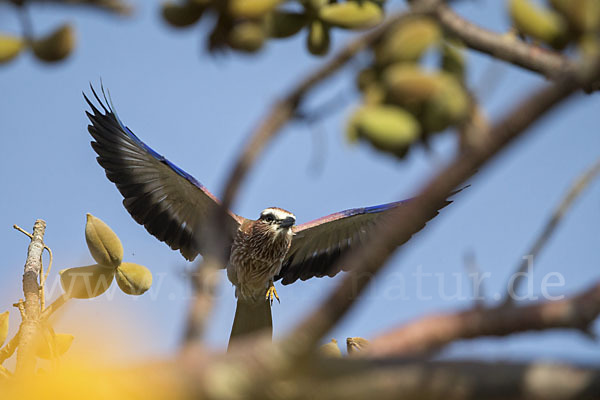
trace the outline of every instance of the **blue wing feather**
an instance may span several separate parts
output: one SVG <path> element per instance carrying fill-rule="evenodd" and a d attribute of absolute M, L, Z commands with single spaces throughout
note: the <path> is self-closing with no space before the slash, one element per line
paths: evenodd
<path fill-rule="evenodd" d="M 100 100 L 92 85 L 90 84 L 91 89 L 93 94 L 106 113 L 112 113 L 122 130 L 138 145 L 146 151 L 157 160 L 166 165 L 179 175 L 181 176 L 200 189 L 206 192 L 217 201 L 217 200 L 213 195 L 209 193 L 205 186 L 200 183 L 197 179 L 170 161 L 145 143 L 134 134 L 121 120 L 115 108 L 109 91 L 107 97 L 103 85 L 101 85 L 101 90 L 107 106 L 104 106 L 103 102 Z M 91 103 L 90 106 L 94 107 Z"/>

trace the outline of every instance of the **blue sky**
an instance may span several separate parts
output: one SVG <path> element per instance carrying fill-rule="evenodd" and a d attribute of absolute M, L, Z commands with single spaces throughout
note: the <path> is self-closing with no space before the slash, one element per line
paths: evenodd
<path fill-rule="evenodd" d="M 121 18 L 87 10 L 37 6 L 31 9 L 36 32 L 43 33 L 67 20 L 76 26 L 79 44 L 73 55 L 61 65 L 41 65 L 29 53 L 0 68 L 0 190 L 0 240 L 3 252 L 0 268 L 0 312 L 21 297 L 21 278 L 28 240 L 11 228 L 14 223 L 30 230 L 36 217 L 47 220 L 46 242 L 54 252 L 54 270 L 93 263 L 84 240 L 85 213 L 90 212 L 108 223 L 124 242 L 125 260 L 145 265 L 154 272 L 155 284 L 149 293 L 134 299 L 116 291 L 92 301 L 74 301 L 57 320 L 57 331 L 75 334 L 74 351 L 119 343 L 119 351 L 96 355 L 108 361 L 137 360 L 172 353 L 181 337 L 190 292 L 182 273 L 190 264 L 135 223 L 121 204 L 121 196 L 96 162 L 87 131 L 86 106 L 80 93 L 102 78 L 123 121 L 149 145 L 188 172 L 219 196 L 231 165 L 250 132 L 273 101 L 299 79 L 324 61 L 306 54 L 303 36 L 270 44 L 257 56 L 229 54 L 214 57 L 203 50 L 208 21 L 186 31 L 173 30 L 160 20 L 158 1 L 137 2 L 133 18 Z M 471 187 L 391 259 L 362 299 L 326 339 L 337 338 L 342 344 L 346 336 L 373 337 L 379 332 L 430 313 L 466 308 L 472 303 L 463 260 L 466 252 L 474 252 L 482 271 L 491 273 L 484 283 L 489 305 L 505 290 L 506 281 L 571 182 L 600 155 L 600 137 L 596 131 L 600 96 L 579 96 L 534 127 L 531 134 L 506 151 L 472 180 Z M 331 117 L 310 125 L 299 123 L 290 124 L 269 147 L 244 184 L 233 211 L 253 219 L 265 208 L 274 205 L 293 211 L 300 223 L 343 209 L 383 203 L 408 197 L 452 156 L 456 143 L 449 133 L 435 139 L 430 153 L 417 149 L 403 163 L 364 146 L 347 144 L 344 135 L 344 120 L 360 100 L 352 85 L 352 75 L 361 62 L 355 62 L 311 96 L 306 109 L 312 109 L 342 94 L 340 107 Z M 564 287 L 549 288 L 550 295 L 572 294 L 600 280 L 600 184 L 596 181 L 576 203 L 545 251 L 535 262 L 534 294 L 540 294 L 543 277 L 557 271 L 564 277 Z M 598 360 L 600 346 L 575 332 L 555 331 L 461 342 L 448 347 L 443 356 L 469 357 Z M 489 58 L 472 52 L 468 58 L 471 84 L 476 92 L 492 67 L 499 86 L 493 93 L 478 93 L 492 120 L 516 103 L 522 95 L 544 83 L 542 78 L 501 63 L 492 64 Z M 282 302 L 273 306 L 275 335 L 282 335 L 320 302 L 341 276 L 334 279 L 323 278 L 277 288 Z M 233 290 L 223 273 L 207 341 L 213 348 L 225 348 L 235 307 Z M 478 1 L 458 4 L 459 12 L 477 23 L 501 31 L 509 24 L 501 1 Z M 18 32 L 17 17 L 7 5 L 0 5 L 0 30 Z M 334 49 L 351 37 L 338 31 L 333 35 Z M 13 331 L 20 320 L 14 311 L 10 311 Z M 419 289 L 415 274 L 426 274 Z M 92 335 L 101 335 L 103 343 L 94 343 Z M 392 9 L 403 2 L 391 2 Z M 600 333 L 598 321 L 593 330 Z"/>

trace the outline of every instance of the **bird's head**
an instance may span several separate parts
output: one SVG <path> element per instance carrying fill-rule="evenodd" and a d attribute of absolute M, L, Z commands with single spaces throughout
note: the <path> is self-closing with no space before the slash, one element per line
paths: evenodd
<path fill-rule="evenodd" d="M 279 233 L 291 233 L 291 228 L 294 224 L 296 220 L 294 214 L 280 208 L 275 207 L 271 207 L 262 211 L 258 220 L 256 221 L 266 226 L 268 226 L 271 231 Z"/>

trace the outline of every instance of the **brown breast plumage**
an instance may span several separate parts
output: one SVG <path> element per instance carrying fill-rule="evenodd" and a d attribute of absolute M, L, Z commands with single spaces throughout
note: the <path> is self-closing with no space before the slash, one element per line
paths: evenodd
<path fill-rule="evenodd" d="M 290 247 L 292 235 L 291 231 L 279 231 L 260 221 L 248 221 L 240 226 L 233 244 L 227 270 L 228 278 L 236 287 L 236 293 L 237 297 L 251 298 L 256 300 L 264 296 L 270 281 L 279 272 L 283 260 Z"/>

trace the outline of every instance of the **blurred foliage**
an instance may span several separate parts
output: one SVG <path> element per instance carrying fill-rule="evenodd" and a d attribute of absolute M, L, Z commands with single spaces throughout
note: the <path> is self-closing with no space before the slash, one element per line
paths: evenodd
<path fill-rule="evenodd" d="M 395 25 L 370 50 L 371 62 L 357 72 L 356 81 L 362 96 L 362 103 L 348 119 L 347 136 L 351 142 L 362 141 L 381 151 L 403 159 L 414 145 L 424 144 L 427 149 L 431 136 L 455 127 L 461 139 L 461 147 L 470 140 L 478 121 L 486 120 L 466 87 L 466 63 L 462 44 L 454 38 L 445 34 L 434 19 L 416 16 L 407 22 Z M 212 51 L 230 50 L 245 53 L 257 53 L 270 41 L 304 34 L 308 53 L 317 56 L 326 56 L 330 51 L 332 30 L 364 30 L 378 25 L 385 17 L 385 0 L 168 0 L 161 5 L 162 18 L 175 29 L 195 26 L 208 14 L 213 25 L 206 37 L 207 47 Z M 547 0 L 543 2 L 531 0 L 506 0 L 509 15 L 519 35 L 559 51 L 575 45 L 582 53 L 597 53 L 599 48 L 600 0 Z M 0 63 L 8 62 L 29 48 L 38 59 L 45 62 L 54 62 L 66 59 L 75 48 L 76 34 L 71 24 L 63 24 L 45 36 L 33 37 L 30 27 L 24 26 L 24 38 L 0 33 Z M 121 14 L 130 11 L 125 3 L 118 0 L 54 0 L 53 3 L 91 5 Z M 121 261 L 118 257 L 113 260 L 92 252 L 98 264 L 117 266 Z M 26 16 L 25 6 L 37 0 L 12 1 L 20 13 Z M 116 277 L 121 287 L 128 287 L 122 273 Z M 431 58 L 437 58 L 437 68 L 431 68 Z"/>
<path fill-rule="evenodd" d="M 9 326 L 9 311 L 7 311 L 0 314 L 0 346 L 2 346 L 7 338 Z"/>
<path fill-rule="evenodd" d="M 426 17 L 415 17 L 404 23 L 390 29 L 372 50 L 372 62 L 358 73 L 356 81 L 357 87 L 361 91 L 364 104 L 354 111 L 348 122 L 347 133 L 349 141 L 363 140 L 378 150 L 389 153 L 401 159 L 405 157 L 412 146 L 417 143 L 427 143 L 432 134 L 439 133 L 453 126 L 459 126 L 467 120 L 471 106 L 471 99 L 464 85 L 465 65 L 462 46 L 456 40 L 444 36 L 441 29 L 434 20 Z M 439 60 L 435 69 L 426 68 L 423 61 L 427 54 Z"/>
<path fill-rule="evenodd" d="M 74 336 L 67 334 L 55 334 L 52 329 L 49 329 L 45 338 L 36 342 L 36 356 L 43 359 L 49 360 L 60 356 L 66 353 L 70 347 L 74 339 Z"/>
<path fill-rule="evenodd" d="M 297 0 L 293 1 L 275 0 L 169 0 L 162 5 L 162 15 L 165 21 L 177 29 L 195 25 L 205 13 L 210 12 L 217 14 L 215 23 L 208 38 L 207 43 L 210 50 L 223 50 L 227 48 L 250 53 L 260 50 L 268 40 L 287 38 L 305 31 L 307 49 L 312 55 L 322 56 L 328 54 L 330 43 L 330 30 L 334 28 L 349 30 L 358 30 L 370 28 L 382 21 L 384 14 L 383 1 L 369 0 L 349 0 L 341 2 L 324 0 Z"/>
<path fill-rule="evenodd" d="M 519 32 L 525 36 L 555 49 L 562 50 L 570 44 L 578 44 L 593 39 L 597 43 L 600 26 L 600 0 L 548 0 L 546 6 L 529 0 L 508 0 L 509 11 L 514 25 Z"/>
<path fill-rule="evenodd" d="M 77 35 L 75 30 L 71 24 L 63 23 L 45 35 L 34 35 L 34 27 L 29 15 L 29 5 L 37 3 L 47 3 L 71 6 L 88 6 L 120 15 L 126 15 L 131 13 L 131 7 L 121 0 L 10 0 L 9 2 L 14 6 L 15 14 L 20 17 L 23 33 L 21 37 L 0 32 L 0 65 L 15 59 L 22 51 L 30 49 L 37 59 L 45 63 L 54 63 L 67 59 L 75 48 Z"/>

